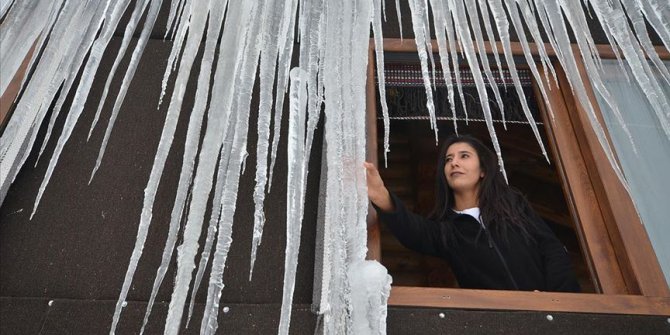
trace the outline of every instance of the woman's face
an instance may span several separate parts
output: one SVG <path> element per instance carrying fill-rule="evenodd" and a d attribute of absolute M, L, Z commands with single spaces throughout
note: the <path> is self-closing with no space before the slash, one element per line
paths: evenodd
<path fill-rule="evenodd" d="M 481 170 L 479 157 L 476 151 L 470 144 L 463 142 L 457 142 L 448 147 L 445 158 L 446 162 L 444 169 L 445 176 L 449 185 L 456 193 L 474 191 L 479 187 L 480 180 L 484 177 L 484 172 Z"/>

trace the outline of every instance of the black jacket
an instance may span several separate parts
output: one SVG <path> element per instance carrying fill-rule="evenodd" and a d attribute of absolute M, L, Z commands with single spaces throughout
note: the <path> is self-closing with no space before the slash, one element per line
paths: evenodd
<path fill-rule="evenodd" d="M 580 288 L 575 276 L 567 251 L 546 224 L 534 213 L 530 217 L 538 217 L 537 222 L 527 225 L 527 229 L 533 239 L 524 238 L 520 231 L 510 228 L 505 239 L 494 229 L 487 229 L 472 216 L 451 211 L 443 222 L 433 221 L 410 212 L 406 208 L 396 196 L 392 195 L 395 211 L 385 212 L 376 207 L 380 219 L 404 246 L 418 252 L 443 258 L 449 262 L 461 288 L 516 290 L 529 290 L 578 292 Z"/>

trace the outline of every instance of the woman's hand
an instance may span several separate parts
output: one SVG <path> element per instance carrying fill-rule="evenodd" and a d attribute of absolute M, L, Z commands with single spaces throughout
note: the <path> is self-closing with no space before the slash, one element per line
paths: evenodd
<path fill-rule="evenodd" d="M 378 207 L 384 211 L 392 211 L 395 209 L 389 193 L 377 169 L 374 164 L 368 162 L 364 162 L 364 166 L 366 169 L 366 174 L 368 194 L 369 199 Z"/>

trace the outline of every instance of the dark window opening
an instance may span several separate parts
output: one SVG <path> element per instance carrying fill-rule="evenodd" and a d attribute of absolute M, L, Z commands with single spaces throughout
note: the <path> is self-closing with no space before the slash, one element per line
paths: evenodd
<path fill-rule="evenodd" d="M 552 163 L 547 163 L 522 110 L 520 101 L 513 86 L 508 72 L 504 70 L 502 78 L 496 70 L 493 74 L 500 91 L 505 110 L 506 131 L 502 123 L 502 115 L 496 104 L 492 89 L 488 89 L 490 105 L 510 185 L 524 193 L 534 208 L 549 225 L 568 250 L 583 292 L 596 292 L 576 233 L 577 227 L 566 203 L 567 193 L 563 189 L 550 148 L 534 92 L 530 71 L 520 69 L 519 74 L 526 98 Z M 382 108 L 377 93 L 378 133 L 378 152 L 380 172 L 387 187 L 402 199 L 409 209 L 421 215 L 427 215 L 433 206 L 436 161 L 438 148 L 435 144 L 435 137 L 428 120 L 425 90 L 419 64 L 405 61 L 401 62 L 388 61 L 385 68 L 387 103 L 391 120 L 390 152 L 388 156 L 388 167 L 384 169 Z M 381 229 L 381 262 L 393 277 L 394 285 L 403 286 L 438 287 L 459 287 L 448 263 L 438 258 L 422 255 L 403 247 L 382 224 Z M 471 72 L 466 68 L 461 68 L 461 77 L 468 122 L 457 91 L 454 86 L 454 95 L 458 133 L 474 135 L 492 148 L 490 136 L 485 123 L 481 106 Z M 438 65 L 435 74 L 433 95 L 438 123 L 440 141 L 454 132 L 452 112 L 444 79 Z"/>

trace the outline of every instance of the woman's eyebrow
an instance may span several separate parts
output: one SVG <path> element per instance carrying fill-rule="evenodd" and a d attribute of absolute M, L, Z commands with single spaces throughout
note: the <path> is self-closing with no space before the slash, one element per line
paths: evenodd
<path fill-rule="evenodd" d="M 470 154 L 473 153 L 467 150 L 460 150 L 462 151 L 458 151 L 457 154 L 468 153 Z M 448 154 L 444 157 L 448 157 L 453 156 L 453 154 Z"/>

